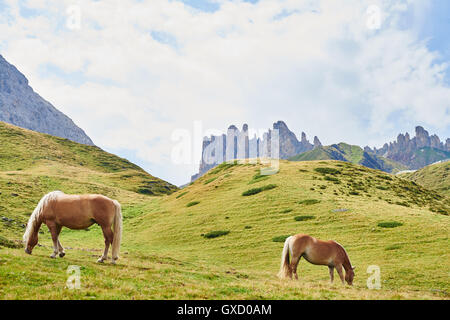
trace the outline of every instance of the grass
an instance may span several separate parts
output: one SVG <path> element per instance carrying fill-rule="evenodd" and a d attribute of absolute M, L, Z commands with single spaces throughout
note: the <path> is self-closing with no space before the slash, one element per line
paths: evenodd
<path fill-rule="evenodd" d="M 450 196 L 450 161 L 447 162 L 430 165 L 412 173 L 403 173 L 400 177 L 411 180 L 429 189 L 437 191 L 439 193 L 448 197 Z"/>
<path fill-rule="evenodd" d="M 14 242 L 5 238 L 0 236 L 0 247 L 15 248 L 21 248 L 24 247 L 20 244 L 16 242 Z"/>
<path fill-rule="evenodd" d="M 448 258 L 450 217 L 430 209 L 449 211 L 449 198 L 394 175 L 390 181 L 379 177 L 380 172 L 351 164 L 335 161 L 280 162 L 280 172 L 270 177 L 271 184 L 278 186 L 257 196 L 242 197 L 259 166 L 238 165 L 222 166 L 217 174 L 223 183 L 218 189 L 198 181 L 185 188 L 181 201 L 178 192 L 170 195 L 147 196 L 136 192 L 136 182 L 146 179 L 139 170 L 113 168 L 96 171 L 96 163 L 78 165 L 79 156 L 74 155 L 75 162 L 70 161 L 69 156 L 60 154 L 61 162 L 57 162 L 59 149 L 56 144 L 55 149 L 45 148 L 41 154 L 54 160 L 29 160 L 27 152 L 14 166 L 14 158 L 0 158 L 0 215 L 14 221 L 0 221 L 0 235 L 10 244 L 20 239 L 24 231 L 22 226 L 42 195 L 48 190 L 61 189 L 69 193 L 102 193 L 119 200 L 123 204 L 124 230 L 120 258 L 117 265 L 95 263 L 104 246 L 101 228 L 95 225 L 87 231 L 62 229 L 61 242 L 66 248 L 65 258 L 50 259 L 52 240 L 45 226 L 39 236 L 40 247 L 36 247 L 31 256 L 25 254 L 22 248 L 0 247 L 0 299 L 254 299 L 449 299 Z M 283 243 L 287 236 L 304 232 L 322 240 L 335 240 L 345 247 L 353 265 L 357 266 L 353 287 L 329 283 L 327 268 L 310 264 L 302 259 L 299 268 L 300 281 L 280 281 L 277 277 Z M 323 166 L 340 170 L 341 184 L 320 180 L 328 188 L 319 190 L 317 176 L 324 176 L 313 169 Z M 368 265 L 378 265 L 382 273 L 382 287 L 379 291 L 366 289 Z M 67 268 L 71 265 L 79 265 L 81 270 L 81 290 L 66 289 Z M 314 216 L 314 220 L 300 224 L 289 214 L 280 213 L 288 209 Z M 198 236 L 208 230 L 230 231 L 227 235 L 212 239 Z M 402 222 L 402 227 L 390 228 L 377 227 L 378 222 Z M 354 185 L 364 189 L 358 197 L 348 196 Z M 192 210 L 186 209 L 186 202 L 202 202 Z M 316 200 L 313 205 L 299 204 L 299 199 Z M 375 186 L 388 184 L 390 190 L 379 190 Z M 409 203 L 409 207 L 395 205 L 397 201 Z M 337 208 L 348 208 L 347 212 L 332 212 Z M 19 130 L 14 139 L 28 134 Z"/>

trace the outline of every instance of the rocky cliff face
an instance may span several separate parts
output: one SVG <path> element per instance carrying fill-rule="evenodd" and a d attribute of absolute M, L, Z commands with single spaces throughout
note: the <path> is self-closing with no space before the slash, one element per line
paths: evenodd
<path fill-rule="evenodd" d="M 214 167 L 226 161 L 237 159 L 262 158 L 268 158 L 287 159 L 304 152 L 309 151 L 321 145 L 320 140 L 314 136 L 314 145 L 308 141 L 304 132 L 302 132 L 300 142 L 296 136 L 287 126 L 283 121 L 279 121 L 273 124 L 273 128 L 264 133 L 261 138 L 249 136 L 249 129 L 246 123 L 240 131 L 236 126 L 232 125 L 228 128 L 226 135 L 205 137 L 203 141 L 202 160 L 200 164 L 199 173 L 193 176 L 191 180 L 194 181 Z"/>
<path fill-rule="evenodd" d="M 436 135 L 430 135 L 423 127 L 419 126 L 415 130 L 415 137 L 411 138 L 409 133 L 403 134 L 399 134 L 396 141 L 386 144 L 381 149 L 365 147 L 365 150 L 375 153 L 377 155 L 396 161 L 405 165 L 412 169 L 419 169 L 427 165 L 437 161 L 443 160 L 450 157 L 450 139 L 447 139 L 445 143 L 440 141 L 440 138 Z"/>
<path fill-rule="evenodd" d="M 84 131 L 74 124 L 73 121 L 33 91 L 24 75 L 17 70 L 14 66 L 10 64 L 0 55 L 0 120 L 18 126 L 28 129 L 68 139 L 82 144 L 93 145 L 92 140 L 86 135 Z"/>

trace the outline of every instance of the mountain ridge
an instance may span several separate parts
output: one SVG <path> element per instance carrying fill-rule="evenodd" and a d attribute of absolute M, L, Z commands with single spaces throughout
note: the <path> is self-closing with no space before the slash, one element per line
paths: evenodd
<path fill-rule="evenodd" d="M 363 150 L 360 146 L 352 145 L 341 143 L 328 146 L 322 146 L 314 149 L 314 150 L 299 154 L 299 155 L 289 158 L 289 160 L 294 161 L 330 160 L 337 160 L 359 164 L 372 169 L 375 169 L 390 173 L 395 173 L 407 169 L 407 167 L 399 163 Z"/>
<path fill-rule="evenodd" d="M 439 137 L 435 134 L 431 135 L 421 126 L 416 126 L 415 131 L 415 135 L 412 139 L 407 131 L 405 134 L 400 133 L 397 137 L 396 141 L 384 144 L 382 148 L 379 149 L 366 146 L 364 150 L 375 154 L 401 163 L 407 166 L 408 168 L 416 170 L 432 163 L 450 158 L 450 138 L 447 138 L 445 142 L 441 142 Z"/>
<path fill-rule="evenodd" d="M 80 143 L 88 145 L 95 145 L 90 137 L 67 116 L 52 105 L 32 89 L 27 79 L 15 66 L 11 64 L 0 54 L 0 120 L 23 128 L 71 140 Z"/>
<path fill-rule="evenodd" d="M 367 147 L 353 146 L 343 142 L 324 147 L 316 135 L 312 144 L 309 142 L 304 132 L 301 133 L 301 140 L 297 139 L 295 133 L 290 130 L 284 121 L 279 120 L 273 124 L 273 129 L 268 129 L 261 138 L 249 136 L 248 124 L 244 124 L 241 131 L 234 125 L 229 126 L 227 133 L 219 136 L 213 136 L 203 138 L 202 157 L 198 173 L 190 177 L 192 182 L 204 175 L 207 171 L 226 161 L 262 157 L 277 158 L 283 160 L 305 161 L 320 160 L 336 160 L 347 161 L 357 164 L 361 164 L 367 167 L 393 173 L 409 169 L 419 169 L 432 163 L 450 158 L 450 138 L 447 138 L 444 144 L 437 135 L 431 135 L 421 126 L 416 126 L 416 136 L 411 139 L 408 133 L 398 135 L 397 141 L 385 144 L 381 149 Z M 278 152 L 272 153 L 272 136 L 277 129 L 279 139 Z M 347 151 L 341 150 L 339 145 L 344 146 Z M 351 149 L 356 147 L 354 155 Z"/>
<path fill-rule="evenodd" d="M 209 170 L 224 162 L 237 159 L 262 158 L 275 157 L 281 159 L 287 159 L 296 155 L 313 149 L 322 145 L 318 137 L 314 136 L 313 144 L 308 140 L 305 132 L 302 131 L 300 141 L 297 137 L 288 127 L 284 121 L 279 120 L 273 124 L 273 128 L 263 133 L 262 138 L 256 136 L 250 137 L 249 128 L 247 124 L 243 125 L 242 130 L 239 130 L 234 124 L 228 127 L 227 134 L 223 134 L 219 136 L 212 135 L 203 139 L 202 153 L 202 157 L 198 173 L 192 176 L 191 181 L 194 181 L 205 174 Z M 272 148 L 277 147 L 275 136 L 279 136 L 278 152 L 273 152 Z"/>

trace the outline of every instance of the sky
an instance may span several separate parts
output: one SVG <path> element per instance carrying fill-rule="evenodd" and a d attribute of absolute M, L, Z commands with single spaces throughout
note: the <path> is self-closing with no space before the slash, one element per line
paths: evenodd
<path fill-rule="evenodd" d="M 95 144 L 107 151 L 129 159 L 154 175 L 177 185 L 187 183 L 198 170 L 203 136 L 224 131 L 232 124 L 241 127 L 245 122 L 256 132 L 270 128 L 275 121 L 284 120 L 298 138 L 303 130 L 310 140 L 317 134 L 323 144 L 345 142 L 362 146 L 380 147 L 386 142 L 394 140 L 399 133 L 414 133 L 415 126 L 420 125 L 444 139 L 450 136 L 450 1 L 374 0 L 368 1 L 326 0 L 138 0 L 0 0 L 0 53 L 26 76 L 34 90 L 68 116 L 90 136 Z"/>

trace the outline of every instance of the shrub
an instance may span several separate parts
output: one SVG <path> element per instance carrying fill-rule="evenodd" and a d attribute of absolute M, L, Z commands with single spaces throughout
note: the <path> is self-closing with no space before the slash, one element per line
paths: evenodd
<path fill-rule="evenodd" d="M 259 173 L 255 175 L 249 183 L 250 184 L 256 183 L 262 181 L 266 180 L 271 176 L 267 175 L 262 175 Z"/>
<path fill-rule="evenodd" d="M 389 246 L 384 249 L 388 251 L 391 250 L 396 250 L 402 248 L 402 246 L 398 244 L 394 244 L 394 245 Z"/>
<path fill-rule="evenodd" d="M 401 206 L 410 207 L 410 205 L 406 202 L 397 201 L 394 203 Z"/>
<path fill-rule="evenodd" d="M 353 191 L 349 192 L 350 195 L 359 195 L 359 192 Z"/>
<path fill-rule="evenodd" d="M 293 219 L 296 221 L 304 221 L 313 219 L 316 217 L 309 215 L 306 215 L 302 216 L 297 216 Z"/>
<path fill-rule="evenodd" d="M 277 186 L 273 184 L 270 184 L 263 187 L 256 188 L 250 189 L 242 193 L 242 196 L 249 196 L 257 194 L 263 191 L 274 189 Z"/>
<path fill-rule="evenodd" d="M 386 175 L 377 175 L 377 177 L 385 180 L 391 181 L 393 180 L 390 176 Z"/>
<path fill-rule="evenodd" d="M 339 170 L 334 168 L 324 167 L 314 168 L 315 171 L 324 175 L 326 174 L 337 175 L 335 174 L 339 174 L 342 172 Z"/>
<path fill-rule="evenodd" d="M 230 233 L 230 231 L 212 231 L 208 233 L 203 235 L 204 238 L 206 238 L 210 239 L 220 237 L 220 236 L 224 236 Z"/>
<path fill-rule="evenodd" d="M 176 196 L 176 199 L 178 199 L 187 194 L 189 192 L 184 192 Z"/>
<path fill-rule="evenodd" d="M 325 176 L 324 179 L 328 181 L 331 181 L 340 183 L 340 180 L 336 178 L 328 176 Z"/>
<path fill-rule="evenodd" d="M 146 195 L 154 195 L 154 193 L 151 189 L 144 187 L 140 188 L 137 191 L 138 193 Z"/>
<path fill-rule="evenodd" d="M 218 178 L 216 177 L 212 178 L 211 178 L 204 182 L 204 185 L 206 185 L 216 180 Z"/>
<path fill-rule="evenodd" d="M 290 236 L 288 235 L 281 235 L 283 236 L 279 236 L 272 238 L 273 243 L 274 242 L 285 242 L 285 240 Z"/>
<path fill-rule="evenodd" d="M 251 229 L 253 227 L 251 226 L 245 226 L 244 229 Z"/>
<path fill-rule="evenodd" d="M 297 203 L 307 205 L 311 205 L 315 204 L 320 203 L 320 200 L 312 199 L 307 199 L 300 201 Z"/>
<path fill-rule="evenodd" d="M 252 188 L 254 189 L 250 189 L 242 193 L 242 196 L 249 196 L 257 194 L 263 191 L 262 188 Z"/>
<path fill-rule="evenodd" d="M 189 202 L 186 206 L 187 207 L 191 207 L 199 204 L 201 202 L 199 201 L 191 201 L 193 202 Z"/>
<path fill-rule="evenodd" d="M 211 170 L 209 174 L 216 174 L 224 170 L 224 171 L 232 167 L 237 165 L 238 164 L 237 161 L 232 161 L 234 162 L 225 162 L 219 165 L 215 168 L 212 170 Z"/>
<path fill-rule="evenodd" d="M 444 215 L 448 216 L 449 214 L 450 213 L 446 210 L 442 208 L 430 207 L 430 209 L 432 212 L 439 213 L 443 215 Z"/>
<path fill-rule="evenodd" d="M 285 209 L 280 212 L 282 213 L 289 213 L 293 211 L 293 209 L 289 208 L 287 209 Z"/>
<path fill-rule="evenodd" d="M 399 222 L 391 221 L 393 222 L 382 222 L 378 223 L 378 226 L 384 228 L 393 228 L 398 227 L 403 225 L 403 223 Z"/>
<path fill-rule="evenodd" d="M 277 187 L 278 186 L 274 184 L 271 184 L 267 185 L 263 187 L 262 186 L 263 191 L 269 190 L 273 189 Z"/>
<path fill-rule="evenodd" d="M 0 247 L 16 248 L 21 248 L 22 246 L 22 244 L 16 243 L 12 241 L 0 236 Z"/>

